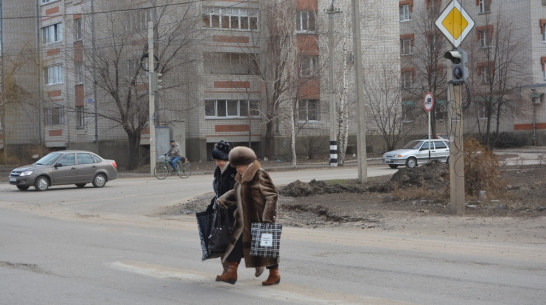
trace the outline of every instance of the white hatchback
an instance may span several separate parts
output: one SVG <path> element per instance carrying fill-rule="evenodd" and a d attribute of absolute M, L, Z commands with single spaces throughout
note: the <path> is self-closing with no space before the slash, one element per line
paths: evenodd
<path fill-rule="evenodd" d="M 382 159 L 384 163 L 389 165 L 392 168 L 396 168 L 400 165 L 404 165 L 409 168 L 413 168 L 421 164 L 425 164 L 430 162 L 433 160 L 438 160 L 447 163 L 449 158 L 449 142 L 444 139 L 433 139 L 431 140 L 425 139 L 414 140 L 405 145 L 403 148 L 396 150 L 387 152 L 383 155 Z"/>

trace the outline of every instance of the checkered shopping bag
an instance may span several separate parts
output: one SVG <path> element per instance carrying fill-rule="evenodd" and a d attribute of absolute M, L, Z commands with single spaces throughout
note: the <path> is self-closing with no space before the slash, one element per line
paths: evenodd
<path fill-rule="evenodd" d="M 279 256 L 280 245 L 280 241 L 282 229 L 282 224 L 258 223 L 252 223 L 251 228 L 251 245 L 250 254 L 251 256 L 270 257 L 274 258 Z"/>

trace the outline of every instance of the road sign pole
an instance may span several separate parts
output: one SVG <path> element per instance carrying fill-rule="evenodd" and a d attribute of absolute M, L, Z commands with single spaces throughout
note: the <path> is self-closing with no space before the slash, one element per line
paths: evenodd
<path fill-rule="evenodd" d="M 450 148 L 449 162 L 450 184 L 450 200 L 452 207 L 455 207 L 458 216 L 464 216 L 465 212 L 465 196 L 464 173 L 464 161 L 463 138 L 463 124 L 462 101 L 462 86 L 450 83 L 449 87 L 449 91 L 453 93 L 453 98 L 450 100 L 454 103 L 449 108 L 448 130 L 451 131 L 449 142 Z"/>

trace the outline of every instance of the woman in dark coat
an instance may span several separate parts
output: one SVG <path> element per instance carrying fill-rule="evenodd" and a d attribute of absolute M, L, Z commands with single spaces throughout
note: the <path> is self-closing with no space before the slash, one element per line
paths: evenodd
<path fill-rule="evenodd" d="M 247 147 L 240 146 L 232 149 L 229 155 L 229 163 L 236 168 L 237 174 L 235 178 L 236 182 L 234 189 L 219 197 L 217 201 L 220 206 L 237 206 L 234 216 L 236 220 L 233 229 L 233 239 L 228 246 L 225 254 L 229 255 L 232 251 L 243 251 L 246 268 L 256 268 L 256 276 L 259 276 L 265 267 L 270 270 L 268 280 L 261 282 L 264 287 L 280 283 L 280 274 L 278 266 L 279 258 L 250 256 L 251 234 L 251 224 L 255 222 L 275 223 L 277 219 L 277 209 L 278 193 L 268 173 L 262 169 L 253 150 Z M 225 274 L 217 277 L 217 281 L 224 281 L 233 284 L 237 281 L 238 262 L 233 262 L 228 259 L 229 267 Z"/>
<path fill-rule="evenodd" d="M 211 202 L 207 208 L 207 211 L 211 212 L 219 208 L 223 209 L 216 204 L 216 200 L 221 196 L 230 190 L 232 190 L 235 184 L 235 179 L 236 171 L 234 167 L 230 166 L 228 158 L 231 147 L 230 142 L 220 141 L 215 145 L 211 155 L 213 160 L 215 160 L 216 166 L 214 174 L 213 187 L 215 195 L 212 199 Z M 233 215 L 236 208 L 235 206 L 228 208 L 229 221 L 230 221 L 229 225 L 233 227 L 234 220 Z M 227 272 L 229 266 L 227 261 L 222 261 L 223 273 Z M 241 261 L 242 253 L 238 254 L 234 253 L 232 259 Z"/>

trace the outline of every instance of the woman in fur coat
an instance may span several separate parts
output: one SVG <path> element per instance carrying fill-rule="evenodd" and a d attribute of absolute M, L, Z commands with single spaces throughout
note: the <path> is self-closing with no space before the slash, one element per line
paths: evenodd
<path fill-rule="evenodd" d="M 222 259 L 229 264 L 228 270 L 225 274 L 217 276 L 217 281 L 222 281 L 234 284 L 237 280 L 237 270 L 239 262 L 230 260 L 229 256 L 232 251 L 242 251 L 246 268 L 256 268 L 256 277 L 260 276 L 266 266 L 269 271 L 269 277 L 261 284 L 265 286 L 274 285 L 280 283 L 279 258 L 250 256 L 251 234 L 251 224 L 255 222 L 275 223 L 277 219 L 277 209 L 278 193 L 268 173 L 262 169 L 253 150 L 247 147 L 240 146 L 232 149 L 229 154 L 229 163 L 236 168 L 237 174 L 235 178 L 236 182 L 234 189 L 226 193 L 217 200 L 219 205 L 227 207 L 235 205 L 236 209 L 234 215 L 235 220 L 232 238 Z"/>
<path fill-rule="evenodd" d="M 215 160 L 216 167 L 214 173 L 213 187 L 215 195 L 211 200 L 211 202 L 207 208 L 207 211 L 212 213 L 216 209 L 222 208 L 217 205 L 216 200 L 221 196 L 230 190 L 232 190 L 235 184 L 235 176 L 237 172 L 234 167 L 230 166 L 228 159 L 231 148 L 230 143 L 222 140 L 215 144 L 211 155 L 213 160 Z M 233 226 L 234 221 L 233 214 L 236 208 L 234 205 L 227 210 L 229 217 L 229 225 Z M 240 260 L 242 257 L 242 253 L 231 252 L 232 260 Z M 226 273 L 229 267 L 227 261 L 222 261 L 223 270 L 222 274 Z"/>

